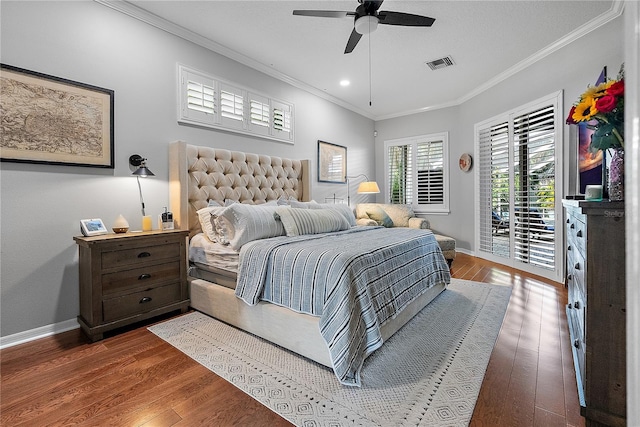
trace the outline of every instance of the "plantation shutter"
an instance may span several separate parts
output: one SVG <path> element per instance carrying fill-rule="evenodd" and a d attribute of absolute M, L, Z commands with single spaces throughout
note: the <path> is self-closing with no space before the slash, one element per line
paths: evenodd
<path fill-rule="evenodd" d="M 417 155 L 416 159 L 417 165 L 417 195 L 418 199 L 417 203 L 420 205 L 427 204 L 442 204 L 444 201 L 444 172 L 443 167 L 444 160 L 443 141 L 435 141 L 433 142 L 419 142 L 417 145 Z"/>
<path fill-rule="evenodd" d="M 402 204 L 411 204 L 413 198 L 412 183 L 413 185 L 412 172 L 412 145 L 394 145 L 388 147 L 388 157 L 387 161 L 388 169 L 388 173 L 389 203 Z"/>
<path fill-rule="evenodd" d="M 555 144 L 554 109 L 551 105 L 514 118 L 514 151 L 515 191 L 514 195 L 515 213 L 515 234 L 514 257 L 520 261 L 544 267 L 554 267 L 554 244 L 553 246 L 555 201 Z M 530 239 L 533 234 L 537 239 Z"/>
<path fill-rule="evenodd" d="M 250 111 L 249 116 L 249 130 L 253 132 L 264 135 L 269 135 L 270 131 L 270 110 L 269 99 L 265 97 L 250 93 L 249 94 L 249 107 Z"/>
<path fill-rule="evenodd" d="M 556 219 L 561 213 L 561 205 L 556 197 L 556 188 L 562 189 L 562 175 L 556 166 L 562 163 L 562 119 L 560 109 L 562 93 L 558 92 L 475 126 L 477 149 L 477 230 L 476 239 L 479 255 L 498 262 L 504 262 L 517 268 L 557 280 L 562 280 L 563 274 L 561 230 L 556 230 Z"/>
<path fill-rule="evenodd" d="M 479 154 L 478 158 L 480 207 L 479 216 L 480 243 L 479 250 L 503 257 L 510 257 L 508 246 L 494 252 L 493 231 L 501 226 L 500 221 L 508 221 L 510 209 L 509 205 L 510 201 L 509 168 L 510 157 L 509 152 L 509 129 L 507 121 L 479 130 Z"/>
<path fill-rule="evenodd" d="M 215 81 L 195 73 L 187 72 L 182 77 L 181 84 L 182 88 L 181 93 L 181 116 L 186 119 L 204 122 L 205 123 L 215 123 L 216 119 L 216 96 Z"/>
<path fill-rule="evenodd" d="M 244 95 L 243 91 L 230 85 L 224 84 L 220 84 L 220 109 L 221 123 L 225 126 L 238 129 L 242 129 L 244 126 Z"/>
<path fill-rule="evenodd" d="M 273 116 L 273 135 L 282 139 L 293 139 L 292 124 L 292 114 L 293 110 L 292 106 L 280 102 L 274 101 L 272 102 Z"/>

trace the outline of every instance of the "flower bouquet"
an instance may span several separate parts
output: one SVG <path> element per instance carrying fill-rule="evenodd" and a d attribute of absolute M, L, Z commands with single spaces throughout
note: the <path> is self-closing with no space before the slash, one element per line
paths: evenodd
<path fill-rule="evenodd" d="M 611 148 L 624 148 L 624 70 L 622 66 L 616 80 L 608 80 L 596 86 L 589 86 L 585 92 L 581 95 L 577 103 L 573 105 L 566 120 L 566 124 L 577 124 L 581 122 L 586 122 L 587 127 L 594 130 L 588 151 L 593 153 Z"/>

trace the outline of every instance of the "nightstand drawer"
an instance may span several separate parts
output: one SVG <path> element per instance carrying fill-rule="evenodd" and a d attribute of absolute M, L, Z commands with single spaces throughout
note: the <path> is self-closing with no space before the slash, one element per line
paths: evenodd
<path fill-rule="evenodd" d="M 103 295 L 106 295 L 133 290 L 139 287 L 143 287 L 148 288 L 158 284 L 165 283 L 168 281 L 177 281 L 180 277 L 180 261 L 174 261 L 161 264 L 140 267 L 128 270 L 119 271 L 102 275 L 102 289 Z"/>
<path fill-rule="evenodd" d="M 170 244 L 152 245 L 109 251 L 102 252 L 102 269 L 123 268 L 140 264 L 154 263 L 158 261 L 170 259 L 178 259 L 180 256 L 180 243 L 168 243 Z"/>
<path fill-rule="evenodd" d="M 171 303 L 180 301 L 181 294 L 179 282 L 173 284 L 159 287 L 113 298 L 103 300 L 103 321 L 111 321 L 142 313 L 144 313 Z"/>

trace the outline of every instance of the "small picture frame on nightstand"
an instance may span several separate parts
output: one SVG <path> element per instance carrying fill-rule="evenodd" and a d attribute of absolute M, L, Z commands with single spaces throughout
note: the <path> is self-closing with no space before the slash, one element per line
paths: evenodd
<path fill-rule="evenodd" d="M 93 236 L 107 234 L 108 232 L 102 220 L 98 218 L 93 219 L 84 219 L 80 220 L 80 225 L 81 231 L 84 236 Z"/>

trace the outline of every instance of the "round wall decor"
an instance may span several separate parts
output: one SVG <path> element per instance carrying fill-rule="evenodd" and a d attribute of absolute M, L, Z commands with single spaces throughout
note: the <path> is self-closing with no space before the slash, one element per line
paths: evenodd
<path fill-rule="evenodd" d="M 470 154 L 466 153 L 465 153 L 460 156 L 459 162 L 459 166 L 462 171 L 466 172 L 470 170 L 472 165 L 472 158 Z"/>

